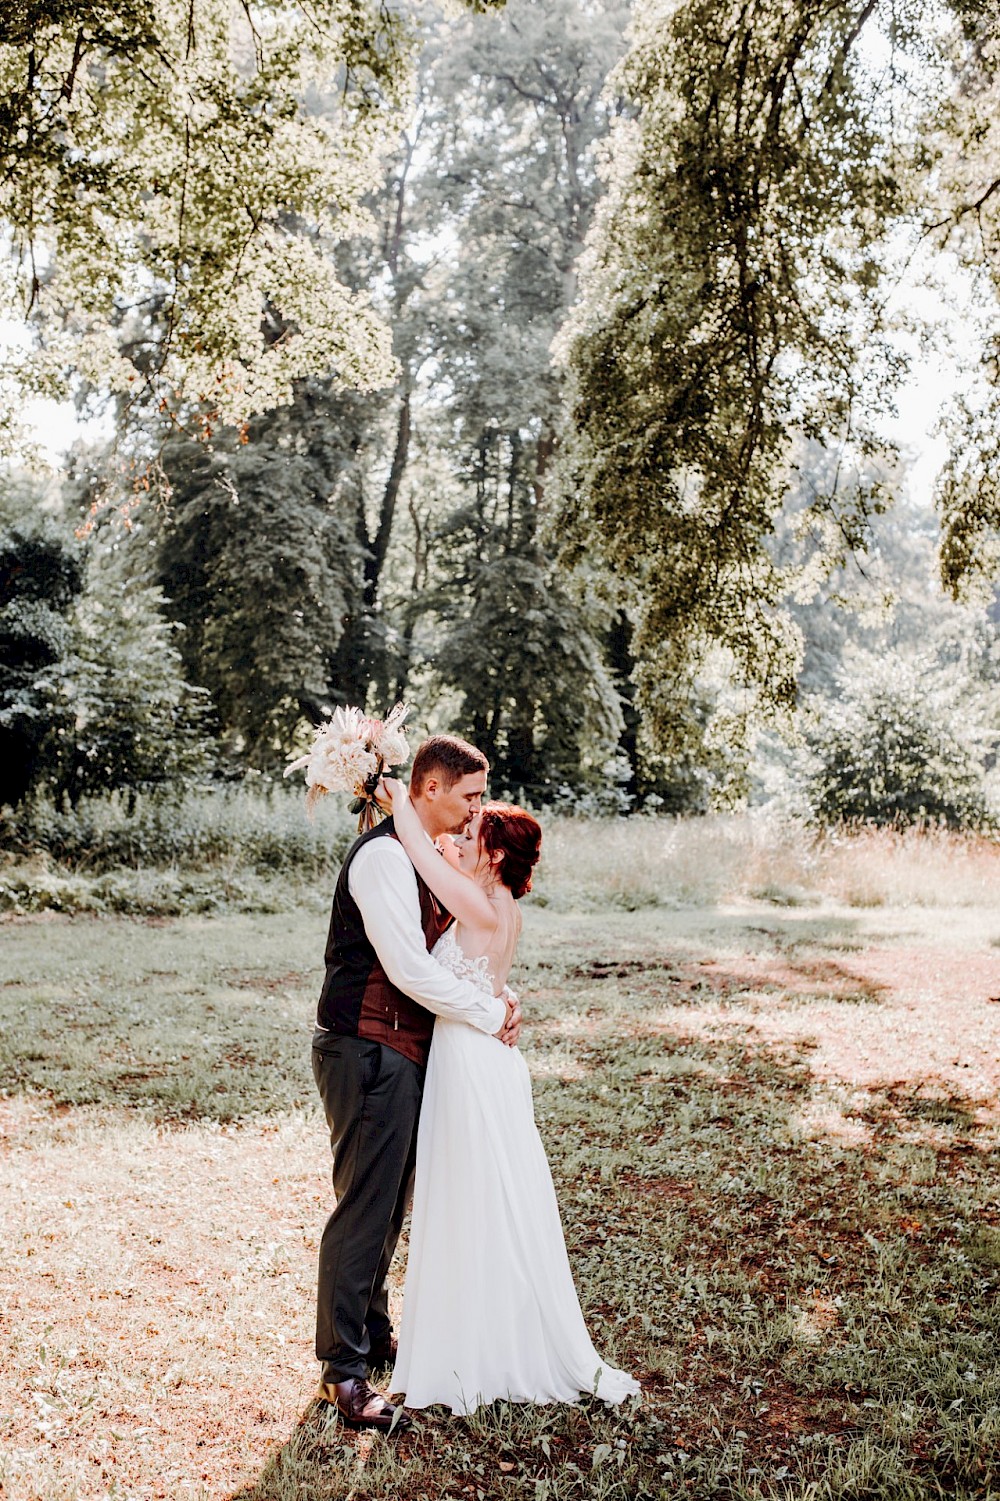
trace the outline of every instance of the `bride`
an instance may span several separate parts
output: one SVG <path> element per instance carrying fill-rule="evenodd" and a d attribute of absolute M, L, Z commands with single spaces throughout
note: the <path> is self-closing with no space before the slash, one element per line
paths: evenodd
<path fill-rule="evenodd" d="M 569 1266 L 551 1174 L 535 1124 L 528 1070 L 520 1052 L 469 1026 L 439 1018 L 435 1024 L 418 1131 L 416 1175 L 401 1328 L 391 1390 L 404 1392 L 406 1407 L 422 1408 L 439 1402 L 464 1415 L 497 1398 L 533 1403 L 572 1402 L 590 1392 L 612 1404 L 640 1391 L 637 1381 L 602 1362 L 587 1333 Z M 487 804 L 468 835 L 444 838 L 439 849 L 429 840 L 401 782 L 386 777 L 395 831 L 419 874 L 455 920 L 432 950 L 440 963 L 496 994 L 504 989 L 522 928 L 517 900 L 529 889 L 542 838 L 538 822 L 522 809 L 503 803 Z"/>

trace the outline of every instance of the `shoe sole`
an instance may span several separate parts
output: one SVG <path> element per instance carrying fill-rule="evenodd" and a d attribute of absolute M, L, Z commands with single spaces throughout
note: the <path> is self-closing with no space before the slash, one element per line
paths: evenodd
<path fill-rule="evenodd" d="M 344 1426 L 356 1431 L 371 1431 L 380 1432 L 387 1436 L 410 1430 L 414 1426 L 411 1419 L 404 1417 L 397 1421 L 394 1428 L 391 1424 L 385 1426 L 369 1420 L 347 1418 L 338 1407 L 337 1411 L 340 1420 Z"/>

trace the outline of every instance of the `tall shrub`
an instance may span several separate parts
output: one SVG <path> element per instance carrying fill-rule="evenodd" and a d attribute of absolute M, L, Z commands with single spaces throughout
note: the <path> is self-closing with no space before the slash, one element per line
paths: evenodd
<path fill-rule="evenodd" d="M 813 759 L 807 782 L 808 799 L 814 815 L 820 822 L 862 821 L 883 825 L 935 821 L 953 828 L 984 828 L 996 820 L 985 789 L 985 767 L 1000 734 L 998 725 L 990 726 L 982 697 L 975 694 L 961 669 L 894 652 L 880 657 L 857 651 L 850 654 L 838 675 L 836 696 L 813 699 L 808 707 L 806 736 Z"/>

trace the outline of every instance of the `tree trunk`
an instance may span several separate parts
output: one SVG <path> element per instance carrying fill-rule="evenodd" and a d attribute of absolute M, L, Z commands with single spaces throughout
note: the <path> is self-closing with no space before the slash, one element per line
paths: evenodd
<path fill-rule="evenodd" d="M 550 431 L 544 430 L 541 435 L 536 446 L 535 470 L 532 482 L 532 487 L 536 506 L 540 508 L 543 502 L 544 496 L 545 478 L 548 464 L 556 449 L 556 438 Z"/>
<path fill-rule="evenodd" d="M 515 537 L 515 520 L 517 512 L 517 490 L 522 449 L 522 441 L 519 432 L 515 430 L 509 433 L 510 453 L 507 478 L 507 509 L 505 547 L 508 552 L 513 548 Z"/>
<path fill-rule="evenodd" d="M 638 741 L 641 718 L 635 703 L 635 687 L 632 676 L 636 664 L 632 651 L 633 627 L 628 615 L 623 610 L 616 617 L 608 633 L 608 658 L 615 686 L 621 701 L 623 727 L 618 746 L 627 760 L 631 774 L 624 788 L 629 797 L 638 798 L 641 788 Z"/>
<path fill-rule="evenodd" d="M 413 645 L 416 626 L 423 612 L 420 605 L 421 596 L 427 584 L 428 547 L 425 538 L 425 523 L 427 518 L 421 516 L 411 492 L 408 502 L 408 509 L 413 528 L 413 565 L 410 587 L 410 597 L 403 611 L 403 627 L 401 633 L 401 644 L 397 658 L 393 702 L 398 702 L 404 699 L 412 663 Z"/>
<path fill-rule="evenodd" d="M 519 712 L 507 731 L 507 752 L 505 774 L 512 791 L 519 788 L 531 791 L 536 787 L 536 753 L 534 733 L 534 705 L 529 702 L 519 706 Z"/>
<path fill-rule="evenodd" d="M 391 538 L 394 515 L 402 481 L 408 459 L 411 435 L 411 399 L 409 389 L 405 387 L 398 415 L 396 439 L 391 467 L 383 494 L 376 535 L 370 544 L 365 564 L 365 604 L 368 609 L 375 609 L 381 575 Z"/>

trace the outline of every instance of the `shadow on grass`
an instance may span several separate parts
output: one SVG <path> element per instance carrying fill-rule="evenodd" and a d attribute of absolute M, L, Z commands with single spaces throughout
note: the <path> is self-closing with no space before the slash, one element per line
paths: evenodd
<path fill-rule="evenodd" d="M 591 1029 L 587 1079 L 540 1082 L 536 1096 L 554 1158 L 561 1159 L 562 1200 L 574 1265 L 592 1304 L 619 1325 L 631 1296 L 631 1328 L 654 1339 L 645 1356 L 677 1443 L 685 1455 L 710 1453 L 720 1434 L 740 1441 L 752 1480 L 731 1484 L 732 1495 L 779 1494 L 765 1478 L 818 1485 L 817 1496 L 860 1492 L 878 1497 L 937 1496 L 939 1483 L 959 1496 L 986 1496 L 996 1481 L 998 1288 L 1000 1235 L 982 1235 L 981 1216 L 1000 1188 L 992 1133 L 976 1122 L 978 1101 L 939 1081 L 948 1098 L 925 1099 L 926 1078 L 894 1089 L 857 1092 L 848 1102 L 810 1077 L 808 1049 L 799 1044 L 764 1044 L 750 1032 L 722 1038 L 672 1027 L 642 1028 L 641 1012 L 627 1041 L 612 1036 L 613 1023 Z M 853 1116 L 864 1108 L 871 1129 L 852 1132 Z M 824 1477 L 835 1473 L 840 1489 L 827 1491 Z M 701 1479 L 694 1493 L 712 1494 Z"/>
<path fill-rule="evenodd" d="M 747 956 L 741 959 L 674 961 L 627 959 L 596 959 L 567 971 L 569 981 L 624 981 L 627 994 L 654 995 L 672 1005 L 696 1005 L 706 1000 L 736 1002 L 753 995 L 786 996 L 797 1004 L 833 1000 L 865 1004 L 879 1004 L 886 998 L 890 987 L 860 975 L 846 963 L 813 955 L 793 958 Z"/>
<path fill-rule="evenodd" d="M 901 1107 L 891 1092 L 866 1096 L 875 1130 L 852 1144 L 833 1126 L 802 1127 L 806 1105 L 836 1105 L 813 1080 L 803 1046 L 645 1026 L 640 1009 L 625 1037 L 619 1009 L 591 1023 L 585 1078 L 542 1077 L 535 1086 L 536 1110 L 556 1179 L 571 1262 L 588 1325 L 602 1354 L 641 1378 L 642 1409 L 606 1412 L 599 1404 L 534 1409 L 495 1404 L 474 1421 L 421 1413 L 416 1432 L 392 1443 L 347 1433 L 313 1404 L 263 1471 L 231 1501 L 292 1501 L 292 1497 L 352 1497 L 354 1501 L 427 1501 L 466 1496 L 501 1501 L 667 1501 L 677 1496 L 757 1501 L 802 1493 L 821 1501 L 861 1495 L 872 1501 L 915 1501 L 947 1494 L 969 1501 L 993 1495 L 998 1479 L 1000 1230 L 983 1230 L 982 1206 L 997 1203 L 998 1171 L 970 1101 L 953 1094 L 949 1110 Z M 560 1048 L 558 1035 L 540 1033 L 535 1051 Z"/>
<path fill-rule="evenodd" d="M 447 1497 L 559 1498 L 597 1494 L 621 1501 L 649 1501 L 660 1496 L 665 1427 L 650 1409 L 630 1402 L 615 1410 L 589 1399 L 577 1405 L 534 1406 L 497 1401 L 467 1417 L 454 1417 L 442 1407 L 416 1413 L 412 1430 L 390 1437 L 347 1430 L 325 1403 L 310 1403 L 287 1441 L 269 1457 L 259 1475 L 231 1495 L 228 1501 L 323 1501 L 350 1497 L 352 1501 L 441 1501 Z M 594 1472 L 606 1466 L 599 1490 L 590 1490 Z"/>
<path fill-rule="evenodd" d="M 332 1494 L 329 1488 L 341 1471 L 344 1453 L 335 1466 L 328 1466 L 328 1447 L 323 1441 L 326 1430 L 325 1404 L 313 1400 L 301 1415 L 289 1439 L 270 1455 L 261 1472 L 255 1479 L 232 1493 L 230 1501 L 294 1501 L 302 1501 L 302 1496 L 319 1497 Z M 343 1448 L 347 1446 L 347 1435 L 345 1431 Z"/>

